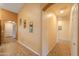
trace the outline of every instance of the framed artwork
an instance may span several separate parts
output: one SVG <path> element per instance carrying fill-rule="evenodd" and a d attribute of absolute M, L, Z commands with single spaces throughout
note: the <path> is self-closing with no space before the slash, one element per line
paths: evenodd
<path fill-rule="evenodd" d="M 29 25 L 29 32 L 32 33 L 33 31 L 33 22 L 30 22 Z"/>
<path fill-rule="evenodd" d="M 20 26 L 22 23 L 22 19 L 20 17 Z"/>
<path fill-rule="evenodd" d="M 24 26 L 25 29 L 26 27 L 26 19 L 25 19 L 23 24 Z"/>
<path fill-rule="evenodd" d="M 58 30 L 62 30 L 62 26 L 58 26 Z"/>

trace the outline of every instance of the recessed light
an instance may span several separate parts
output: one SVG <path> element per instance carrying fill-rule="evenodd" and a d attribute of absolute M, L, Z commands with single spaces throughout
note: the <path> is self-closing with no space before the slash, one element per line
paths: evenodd
<path fill-rule="evenodd" d="M 54 14 L 51 13 L 46 16 L 50 17 Z"/>
<path fill-rule="evenodd" d="M 14 23 L 16 22 L 11 22 Z"/>
<path fill-rule="evenodd" d="M 13 21 L 9 21 L 7 22 L 11 22 Z"/>
<path fill-rule="evenodd" d="M 63 14 L 64 12 L 64 10 L 60 10 L 60 13 Z"/>

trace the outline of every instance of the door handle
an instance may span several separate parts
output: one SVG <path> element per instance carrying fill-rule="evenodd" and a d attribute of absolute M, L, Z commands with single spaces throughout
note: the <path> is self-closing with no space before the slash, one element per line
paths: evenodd
<path fill-rule="evenodd" d="M 73 45 L 76 45 L 76 43 L 73 43 Z"/>

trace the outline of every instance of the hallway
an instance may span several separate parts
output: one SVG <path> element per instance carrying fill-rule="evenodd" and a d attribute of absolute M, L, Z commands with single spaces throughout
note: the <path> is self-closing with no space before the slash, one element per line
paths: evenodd
<path fill-rule="evenodd" d="M 4 41 L 0 48 L 0 56 L 34 56 L 35 54 L 35 56 L 37 55 L 25 48 L 14 39 L 10 38 L 5 38 L 5 43 Z"/>
<path fill-rule="evenodd" d="M 47 4 L 35 4 L 37 3 L 32 4 L 32 3 L 29 4 L 25 3 L 27 4 L 22 3 L 18 4 L 17 3 L 13 4 L 7 4 L 3 3 L 3 8 L 0 8 L 1 15 L 0 16 L 1 21 L 0 22 L 0 32 L 1 36 L 0 34 L 1 39 L 0 40 L 1 44 L 0 49 L 0 56 L 42 56 L 40 55 L 45 56 L 68 56 L 77 55 L 78 49 L 77 51 L 77 46 L 78 40 L 77 42 L 78 36 L 77 38 L 78 34 L 78 24 L 77 26 L 78 20 L 77 14 L 78 12 L 78 5 L 76 4 L 69 4 L 71 3 L 65 4 L 52 4 L 54 3 L 50 4 L 49 3 Z"/>

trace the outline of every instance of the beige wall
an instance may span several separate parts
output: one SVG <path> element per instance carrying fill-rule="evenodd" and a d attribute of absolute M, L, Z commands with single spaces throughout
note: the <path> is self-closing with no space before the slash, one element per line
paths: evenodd
<path fill-rule="evenodd" d="M 56 44 L 56 37 L 57 31 L 56 27 L 57 29 L 56 25 L 57 25 L 56 15 L 49 16 L 50 12 L 51 11 L 47 10 L 44 12 L 43 13 L 42 26 L 42 40 L 43 48 L 42 46 L 43 50 L 42 53 L 43 51 L 43 55 L 47 54 L 50 50 L 51 51 Z M 46 42 L 46 43 L 45 44 L 45 42 Z"/>
<path fill-rule="evenodd" d="M 18 21 L 18 41 L 23 44 L 27 47 L 28 47 L 32 50 L 39 54 L 41 54 L 41 13 L 40 4 L 25 4 L 19 13 L 18 18 L 19 16 Z M 33 23 L 33 33 L 30 33 L 29 30 L 29 22 L 32 21 Z M 24 30 L 23 25 L 23 21 L 26 20 L 26 27 Z M 20 18 L 22 21 L 22 25 L 20 25 Z"/>
<path fill-rule="evenodd" d="M 57 32 L 57 22 L 56 15 L 53 15 L 47 19 L 47 23 L 48 21 L 47 26 L 47 33 L 48 45 L 48 51 L 50 51 L 55 47 L 57 36 L 56 38 Z"/>

